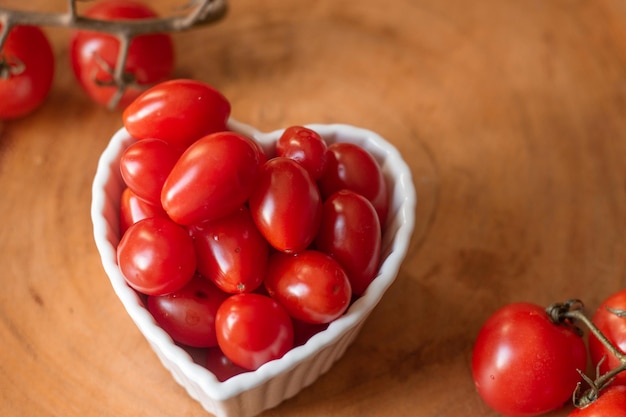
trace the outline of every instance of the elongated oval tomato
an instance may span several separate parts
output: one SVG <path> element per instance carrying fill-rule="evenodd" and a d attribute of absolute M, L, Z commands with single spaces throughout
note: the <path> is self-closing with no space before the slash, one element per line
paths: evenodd
<path fill-rule="evenodd" d="M 275 157 L 266 162 L 262 168 L 256 185 L 250 196 L 249 204 L 253 219 L 261 233 L 275 249 L 289 253 L 294 253 L 304 250 L 313 241 L 318 230 L 321 216 L 321 198 L 318 187 L 305 169 L 293 160 L 285 157 Z"/>
<path fill-rule="evenodd" d="M 347 189 L 357 192 L 372 202 L 378 214 L 381 227 L 384 227 L 389 210 L 390 200 L 388 188 L 382 170 L 378 163 L 368 151 L 355 144 L 344 142 L 337 142 L 328 146 L 326 165 L 323 175 L 318 181 L 323 198 L 327 198 L 334 193 L 343 189 Z"/>
<path fill-rule="evenodd" d="M 276 252 L 271 256 L 268 264 L 265 281 L 265 285 L 269 294 L 281 304 L 293 318 L 310 323 L 322 324 L 331 322 L 343 314 L 349 305 L 352 293 L 350 283 L 345 272 L 338 262 L 328 255 L 315 250 L 306 250 L 294 255 Z"/>
<path fill-rule="evenodd" d="M 291 319 L 286 311 L 278 302 L 267 296 L 254 293 L 243 293 L 230 296 L 218 309 L 216 317 L 216 330 L 218 345 L 227 358 L 240 367 L 250 370 L 255 370 L 269 361 L 280 358 L 293 347 L 294 335 Z"/>
<path fill-rule="evenodd" d="M 581 378 L 577 371 L 586 369 L 587 353 L 584 340 L 570 327 L 553 323 L 543 308 L 534 304 L 521 302 L 509 304 L 496 311 L 484 324 L 476 339 L 472 356 L 472 369 L 474 381 L 479 394 L 490 407 L 508 417 L 536 416 L 560 408 L 568 401 Z"/>
<path fill-rule="evenodd" d="M 15 26 L 10 31 L 0 53 L 0 58 L 4 58 L 8 66 L 8 78 L 0 77 L 0 119 L 10 119 L 25 116 L 41 105 L 49 93 L 53 81 L 55 60 L 51 45 L 43 31 L 35 26 Z"/>
<path fill-rule="evenodd" d="M 217 288 L 203 276 L 196 274 L 189 283 L 179 290 L 170 294 L 158 296 L 149 296 L 147 300 L 147 308 L 156 321 L 174 340 L 187 346 L 200 347 L 210 347 L 217 346 L 215 319 L 218 308 L 228 295 Z"/>
<path fill-rule="evenodd" d="M 277 155 L 287 157 L 293 159 L 302 165 L 309 173 L 314 180 L 320 179 L 324 171 L 326 161 L 327 145 L 323 138 L 315 131 L 303 126 L 289 126 L 283 133 L 278 140 L 276 146 Z"/>
<path fill-rule="evenodd" d="M 193 142 L 209 134 L 226 130 L 226 125 L 230 112 L 230 103 L 220 92 L 213 87 L 205 83 L 187 79 L 175 79 L 158 84 L 145 91 L 126 108 L 123 113 L 123 123 L 129 134 L 138 139 L 153 138 L 161 139 L 181 149 L 185 149 Z"/>
<path fill-rule="evenodd" d="M 353 293 L 357 295 L 362 295 L 376 275 L 380 263 L 381 245 L 381 230 L 378 216 L 371 202 L 361 195 L 349 190 L 341 190 L 330 196 L 323 204 L 320 229 L 315 240 L 316 248 L 328 254 L 338 261 L 345 270 L 349 277 Z"/>
<path fill-rule="evenodd" d="M 188 283 L 194 276 L 196 267 L 196 256 L 192 240 L 187 230 L 167 218 L 159 217 L 154 217 L 142 220 L 129 227 L 117 246 L 117 256 L 120 269 L 129 286 L 146 295 L 162 295 L 178 291 Z"/>
<path fill-rule="evenodd" d="M 126 187 L 122 193 L 120 203 L 120 221 L 119 225 L 120 229 L 120 236 L 122 236 L 131 225 L 146 218 L 157 217 L 163 217 L 167 218 L 167 215 L 160 204 L 156 205 L 151 204 L 140 198 L 135 195 L 130 188 Z"/>
<path fill-rule="evenodd" d="M 200 224 L 190 228 L 193 237 L 198 260 L 197 269 L 201 273 L 222 290 L 229 293 L 251 292 L 260 286 L 263 280 L 269 252 L 269 245 L 257 229 L 246 205 L 228 215 L 214 221 Z"/>
<path fill-rule="evenodd" d="M 232 212 L 245 203 L 254 188 L 259 170 L 259 152 L 250 139 L 235 132 L 219 132 L 204 137 L 193 143 L 181 156 L 172 169 L 162 189 L 161 202 L 166 212 L 176 223 L 188 225 L 215 220 Z"/>
<path fill-rule="evenodd" d="M 168 175 L 180 156 L 180 151 L 166 142 L 156 139 L 144 139 L 133 143 L 123 152 L 120 162 L 120 169 L 122 177 L 127 186 L 139 197 L 160 208 L 161 204 L 160 196 L 162 188 Z"/>

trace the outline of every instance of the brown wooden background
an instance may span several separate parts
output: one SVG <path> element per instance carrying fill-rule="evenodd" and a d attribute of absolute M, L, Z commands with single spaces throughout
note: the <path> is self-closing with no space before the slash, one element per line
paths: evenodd
<path fill-rule="evenodd" d="M 399 277 L 342 360 L 313 386 L 263 416 L 493 416 L 474 392 L 469 366 L 472 342 L 482 322 L 497 306 L 522 299 L 546 305 L 573 297 L 583 298 L 590 310 L 611 293 L 626 286 L 626 182 L 626 2 L 605 0 L 363 0 L 310 2 L 231 0 L 229 16 L 216 25 L 174 35 L 177 51 L 177 76 L 192 77 L 214 84 L 232 101 L 234 117 L 268 131 L 294 124 L 344 122 L 375 130 L 397 145 L 411 166 L 418 195 L 417 221 L 414 238 Z M 75 84 L 68 62 L 68 29 L 46 28 L 57 54 L 56 81 L 45 105 L 29 117 L 2 125 L 0 139 L 0 416 L 106 416 L 195 417 L 207 414 L 171 378 L 123 310 L 102 270 L 93 241 L 89 214 L 91 181 L 100 152 L 121 124 L 121 116 L 92 104 Z M 2 1 L 2 7 L 64 11 L 65 1 Z M 175 1 L 156 1 L 151 3 L 165 13 Z"/>

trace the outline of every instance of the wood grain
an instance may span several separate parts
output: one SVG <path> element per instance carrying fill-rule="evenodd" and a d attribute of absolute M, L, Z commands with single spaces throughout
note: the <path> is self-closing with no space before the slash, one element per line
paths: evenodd
<path fill-rule="evenodd" d="M 177 76 L 193 77 L 216 85 L 232 101 L 233 117 L 267 131 L 298 123 L 345 122 L 373 129 L 397 145 L 411 167 L 418 194 L 417 223 L 410 250 L 398 278 L 343 359 L 324 377 L 294 398 L 263 414 L 267 416 L 495 416 L 475 394 L 468 365 L 472 342 L 482 322 L 493 310 L 507 302 L 523 300 L 546 304 L 574 297 L 583 299 L 591 312 L 609 294 L 626 286 L 626 164 L 626 6 L 621 1 L 527 0 L 465 2 L 461 0 L 317 1 L 305 6 L 300 2 L 232 0 L 227 18 L 214 26 L 174 35 L 177 51 Z M 68 61 L 69 31 L 46 27 L 57 55 L 55 84 L 45 105 L 32 115 L 0 126 L 0 280 L 0 416 L 202 416 L 206 414 L 171 378 L 122 309 L 104 274 L 93 242 L 89 214 L 91 181 L 100 152 L 121 124 L 121 115 L 94 106 L 76 86 Z M 28 8 L 63 9 L 64 2 L 39 1 L 29 2 Z M 164 11 L 174 2 L 154 1 Z M 567 408 L 552 416 L 567 416 Z"/>

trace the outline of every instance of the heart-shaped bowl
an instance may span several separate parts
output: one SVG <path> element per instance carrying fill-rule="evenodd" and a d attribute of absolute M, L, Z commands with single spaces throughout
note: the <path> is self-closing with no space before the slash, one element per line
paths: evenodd
<path fill-rule="evenodd" d="M 127 285 L 117 263 L 116 250 L 120 237 L 118 224 L 120 199 L 124 186 L 119 167 L 120 158 L 123 152 L 134 140 L 124 128 L 117 131 L 100 157 L 93 183 L 91 213 L 95 241 L 105 271 L 117 296 L 160 360 L 181 386 L 209 412 L 219 417 L 247 417 L 256 415 L 295 395 L 327 371 L 345 352 L 372 311 L 396 277 L 409 245 L 414 225 L 416 195 L 410 170 L 397 149 L 376 133 L 365 129 L 343 124 L 314 124 L 306 126 L 316 131 L 328 142 L 352 142 L 368 150 L 380 163 L 389 186 L 391 197 L 390 212 L 383 237 L 382 260 L 378 274 L 363 295 L 352 304 L 344 315 L 333 322 L 324 330 L 314 335 L 305 343 L 292 349 L 281 358 L 267 363 L 254 371 L 243 373 L 221 382 L 205 365 L 197 351 L 175 344 L 166 332 L 158 326 L 139 295 Z M 266 151 L 273 152 L 274 146 L 283 130 L 264 133 L 244 124 L 230 119 L 229 129 L 251 137 L 260 143 Z"/>

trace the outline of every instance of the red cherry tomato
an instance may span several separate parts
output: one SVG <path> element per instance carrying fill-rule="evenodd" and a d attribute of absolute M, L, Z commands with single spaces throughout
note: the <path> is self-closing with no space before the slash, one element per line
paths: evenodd
<path fill-rule="evenodd" d="M 281 157 L 276 157 L 268 161 L 263 165 L 256 184 L 250 196 L 249 204 L 253 219 L 261 233 L 272 246 L 278 250 L 289 253 L 294 253 L 304 250 L 313 241 L 318 230 L 321 217 L 321 197 L 317 186 L 305 169 L 292 159 Z"/>
<path fill-rule="evenodd" d="M 277 252 L 272 255 L 269 260 L 265 279 L 265 285 L 269 294 L 281 304 L 293 318 L 310 323 L 329 323 L 343 314 L 349 305 L 352 293 L 348 277 L 338 262 L 326 254 L 313 250 L 306 250 L 294 255 Z"/>
<path fill-rule="evenodd" d="M 575 409 L 568 417 L 626 417 L 626 386 L 620 385 L 615 385 L 602 390 L 598 398 L 587 406 L 579 409 Z"/>
<path fill-rule="evenodd" d="M 250 370 L 255 370 L 269 361 L 280 358 L 293 347 L 294 334 L 291 319 L 283 307 L 276 301 L 269 297 L 254 293 L 244 293 L 233 295 L 221 304 L 217 312 L 216 321 L 217 336 L 218 344 L 222 351 L 232 362 L 241 367 Z"/>
<path fill-rule="evenodd" d="M 160 205 L 153 205 L 138 197 L 128 188 L 125 188 L 121 195 L 120 208 L 120 236 L 122 236 L 131 225 L 143 219 L 153 217 L 167 217 L 167 215 Z"/>
<path fill-rule="evenodd" d="M 226 130 L 226 125 L 230 112 L 230 103 L 222 94 L 210 85 L 195 80 L 177 79 L 163 82 L 152 87 L 143 93 L 123 111 L 123 123 L 128 132 L 137 139 L 154 138 L 161 139 L 181 149 L 185 149 L 192 143 L 200 138 L 209 134 Z"/>
<path fill-rule="evenodd" d="M 592 317 L 592 321 L 598 328 L 611 342 L 616 347 L 622 352 L 626 352 L 626 314 L 622 317 L 616 313 L 626 311 L 626 290 L 622 290 L 613 294 L 602 302 Z M 588 341 L 591 359 L 594 366 L 599 363 L 605 357 L 604 361 L 600 365 L 600 372 L 604 373 L 620 365 L 619 360 L 591 333 Z M 626 373 L 622 372 L 617 375 L 613 383 L 615 384 L 626 385 Z"/>
<path fill-rule="evenodd" d="M 162 206 L 171 218 L 179 224 L 190 225 L 217 219 L 231 213 L 245 203 L 254 188 L 259 169 L 259 151 L 248 138 L 233 132 L 219 132 L 204 137 L 193 143 L 181 156 L 171 171 L 163 187 L 161 198 Z"/>
<path fill-rule="evenodd" d="M 217 377 L 218 381 L 222 382 L 234 376 L 249 371 L 236 365 L 225 356 L 219 347 L 214 347 L 207 350 L 206 365 L 207 369 Z"/>
<path fill-rule="evenodd" d="M 156 139 L 143 139 L 132 144 L 123 152 L 120 162 L 120 169 L 122 177 L 127 186 L 139 197 L 156 206 L 161 206 L 161 191 L 168 175 L 180 156 L 180 152 L 166 142 Z"/>
<path fill-rule="evenodd" d="M 194 275 L 196 266 L 196 256 L 192 240 L 187 230 L 166 218 L 158 217 L 143 219 L 131 226 L 122 237 L 117 249 L 118 264 L 123 275 L 130 286 L 140 292 L 147 295 L 163 295 L 178 291 L 188 283 Z"/>
<path fill-rule="evenodd" d="M 226 216 L 211 222 L 206 222 L 191 228 L 198 260 L 197 269 L 222 290 L 229 293 L 251 292 L 260 286 L 263 281 L 265 269 L 269 253 L 269 245 L 256 228 L 247 207 L 243 206 L 241 208 Z"/>
<path fill-rule="evenodd" d="M 381 245 L 381 230 L 377 214 L 371 202 L 361 195 L 349 190 L 341 190 L 330 196 L 323 204 L 321 225 L 315 241 L 316 248 L 330 255 L 339 262 L 346 272 L 350 280 L 354 295 L 362 295 L 376 275 L 380 263 Z"/>
<path fill-rule="evenodd" d="M 485 323 L 479 333 L 475 343 L 472 358 L 472 369 L 474 381 L 479 394 L 488 405 L 498 412 L 508 417 L 536 416 L 562 407 L 572 396 L 577 384 L 581 379 L 576 369 L 585 370 L 587 355 L 584 341 L 569 326 L 553 324 L 543 307 L 528 303 L 514 303 L 505 306 L 494 313 Z"/>
<path fill-rule="evenodd" d="M 82 88 L 97 103 L 108 105 L 117 91 L 117 86 L 113 85 L 113 72 L 117 62 L 120 45 L 118 39 L 111 35 L 103 33 L 83 30 L 73 32 L 70 45 L 70 57 L 73 71 Z M 128 87 L 116 108 L 122 109 L 129 105 L 140 93 L 153 84 L 164 81 L 172 75 L 174 66 L 174 48 L 170 35 L 163 33 L 136 36 L 130 44 L 124 71 L 126 77 L 131 77 L 137 86 Z M 126 19 L 142 19 L 158 17 L 153 10 L 141 2 L 126 0 L 105 0 L 96 4 L 84 12 L 84 17 L 110 21 Z"/>
<path fill-rule="evenodd" d="M 53 82 L 55 62 L 52 48 L 47 38 L 42 30 L 34 26 L 15 26 L 10 31 L 0 54 L 0 119 L 9 119 L 21 117 L 30 113 L 40 106 L 47 96 Z"/>
<path fill-rule="evenodd" d="M 291 126 L 285 130 L 278 140 L 276 145 L 277 155 L 290 158 L 296 161 L 302 165 L 312 177 L 315 181 L 321 177 L 325 167 L 327 146 L 325 142 L 318 133 L 311 129 L 301 126 Z"/>
<path fill-rule="evenodd" d="M 228 295 L 217 288 L 203 276 L 197 274 L 183 288 L 170 294 L 158 296 L 148 296 L 147 301 L 148 309 L 160 327 L 164 329 L 176 342 L 193 347 L 208 347 L 217 346 L 217 342 L 215 326 L 215 316 L 219 307 Z"/>
<path fill-rule="evenodd" d="M 295 319 L 292 318 L 292 321 L 294 329 L 294 346 L 298 346 L 303 345 L 312 337 L 316 334 L 327 329 L 329 324 L 330 323 L 310 323 Z"/>
<path fill-rule="evenodd" d="M 390 199 L 388 188 L 380 166 L 369 152 L 356 144 L 338 143 L 329 144 L 325 172 L 318 182 L 324 199 L 342 189 L 348 189 L 357 192 L 372 202 L 378 214 L 381 227 L 385 225 L 389 209 Z"/>

